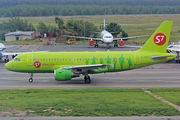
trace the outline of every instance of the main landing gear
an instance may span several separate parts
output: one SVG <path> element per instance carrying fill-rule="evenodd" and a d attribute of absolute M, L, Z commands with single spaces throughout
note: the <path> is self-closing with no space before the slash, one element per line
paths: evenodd
<path fill-rule="evenodd" d="M 5 63 L 9 62 L 9 59 L 7 54 L 6 57 L 4 61 Z"/>
<path fill-rule="evenodd" d="M 96 44 L 93 46 L 98 48 L 98 43 L 97 45 L 98 41 L 96 39 Z"/>
<path fill-rule="evenodd" d="M 91 84 L 91 80 L 89 75 L 85 75 L 87 76 L 84 76 L 84 79 L 85 83 L 89 84 L 90 82 Z"/>
<path fill-rule="evenodd" d="M 32 83 L 33 81 L 33 73 L 30 73 L 30 75 L 29 82 Z"/>
<path fill-rule="evenodd" d="M 114 46 L 115 47 L 113 48 L 118 47 L 117 41 L 116 39 Z"/>

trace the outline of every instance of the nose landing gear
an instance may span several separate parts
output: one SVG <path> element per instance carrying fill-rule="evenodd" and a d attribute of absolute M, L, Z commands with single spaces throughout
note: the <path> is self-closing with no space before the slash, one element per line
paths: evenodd
<path fill-rule="evenodd" d="M 30 73 L 30 75 L 29 82 L 32 83 L 33 81 L 33 73 Z"/>

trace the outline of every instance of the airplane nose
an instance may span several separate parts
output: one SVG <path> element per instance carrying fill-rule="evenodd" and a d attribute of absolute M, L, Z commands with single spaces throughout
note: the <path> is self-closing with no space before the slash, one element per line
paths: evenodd
<path fill-rule="evenodd" d="M 10 70 L 10 62 L 9 62 L 5 64 L 5 68 L 8 70 Z"/>

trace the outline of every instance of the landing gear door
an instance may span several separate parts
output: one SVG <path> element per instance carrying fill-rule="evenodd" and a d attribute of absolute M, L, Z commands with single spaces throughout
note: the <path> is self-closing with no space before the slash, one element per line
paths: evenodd
<path fill-rule="evenodd" d="M 141 58 L 140 54 L 136 54 L 134 55 L 135 57 L 135 65 L 140 65 L 141 63 Z"/>
<path fill-rule="evenodd" d="M 28 55 L 27 58 L 27 66 L 33 66 L 33 55 Z"/>

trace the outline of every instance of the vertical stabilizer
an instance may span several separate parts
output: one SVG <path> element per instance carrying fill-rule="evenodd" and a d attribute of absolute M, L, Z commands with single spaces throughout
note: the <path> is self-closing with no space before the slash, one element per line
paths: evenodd
<path fill-rule="evenodd" d="M 105 14 L 104 16 L 104 32 L 105 30 Z"/>
<path fill-rule="evenodd" d="M 158 28 L 151 36 L 143 46 L 142 48 L 137 51 L 154 51 L 162 53 L 165 53 L 166 52 L 169 41 L 170 36 L 173 23 L 173 21 L 164 21 Z"/>

